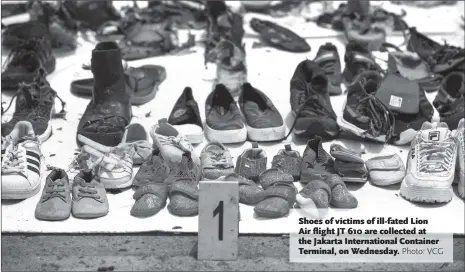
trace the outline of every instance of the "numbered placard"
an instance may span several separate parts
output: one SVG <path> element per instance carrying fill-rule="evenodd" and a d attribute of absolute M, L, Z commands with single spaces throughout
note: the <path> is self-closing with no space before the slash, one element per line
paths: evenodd
<path fill-rule="evenodd" d="M 199 190 L 199 218 L 198 241 L 198 260 L 233 260 L 237 259 L 238 247 L 239 219 L 239 187 L 237 181 L 200 181 Z"/>

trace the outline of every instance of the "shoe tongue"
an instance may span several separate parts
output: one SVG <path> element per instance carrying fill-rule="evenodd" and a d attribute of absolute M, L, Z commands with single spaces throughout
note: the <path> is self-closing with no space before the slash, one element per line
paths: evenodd
<path fill-rule="evenodd" d="M 450 132 L 447 126 L 446 127 L 439 125 L 438 127 L 436 124 L 432 124 L 430 129 L 422 130 L 421 135 L 422 139 L 426 141 L 442 141 L 449 137 Z"/>
<path fill-rule="evenodd" d="M 210 145 L 204 150 L 212 152 L 220 152 L 224 150 L 220 147 L 221 146 L 216 145 Z"/>

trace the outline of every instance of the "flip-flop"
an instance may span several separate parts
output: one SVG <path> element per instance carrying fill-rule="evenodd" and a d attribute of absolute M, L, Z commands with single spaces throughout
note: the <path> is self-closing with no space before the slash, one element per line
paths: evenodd
<path fill-rule="evenodd" d="M 269 218 L 278 218 L 283 217 L 287 215 L 294 204 L 296 199 L 297 190 L 293 183 L 283 182 L 278 182 L 265 189 L 264 194 L 264 199 L 257 204 L 254 209 L 256 215 L 260 217 Z"/>
<path fill-rule="evenodd" d="M 159 85 L 166 79 L 166 70 L 164 67 L 157 65 L 144 65 L 134 68 L 130 67 L 125 70 L 126 80 L 126 89 L 132 94 L 131 99 L 132 105 L 140 105 L 151 101 L 157 94 Z M 71 92 L 77 95 L 88 96 L 92 96 L 94 84 L 94 78 L 86 78 L 88 79 L 83 79 L 72 81 L 71 86 Z"/>
<path fill-rule="evenodd" d="M 137 217 L 147 217 L 155 215 L 162 209 L 165 207 L 168 196 L 169 189 L 167 185 L 163 183 L 151 183 L 145 185 L 141 187 L 136 190 L 133 196 L 134 200 L 136 201 L 131 210 L 131 215 Z"/>
<path fill-rule="evenodd" d="M 232 181 L 238 181 L 239 185 L 239 202 L 243 204 L 250 205 L 255 205 L 263 199 L 264 195 L 263 193 L 264 191 L 260 186 L 251 180 L 245 178 L 238 175 L 238 174 L 233 173 L 223 177 L 221 177 L 217 180 Z"/>
<path fill-rule="evenodd" d="M 333 174 L 328 176 L 325 180 L 331 190 L 331 201 L 330 203 L 333 207 L 338 208 L 350 209 L 358 207 L 358 202 L 356 198 L 348 191 L 346 186 L 342 179 L 337 174 Z"/>
<path fill-rule="evenodd" d="M 194 216 L 198 214 L 198 201 L 199 191 L 196 182 L 189 178 L 178 180 L 170 185 L 169 194 L 170 201 L 167 207 L 170 213 L 177 216 Z"/>

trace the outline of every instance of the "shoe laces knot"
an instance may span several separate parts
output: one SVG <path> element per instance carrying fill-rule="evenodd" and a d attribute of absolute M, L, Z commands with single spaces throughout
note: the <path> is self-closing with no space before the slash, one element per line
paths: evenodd
<path fill-rule="evenodd" d="M 26 162 L 25 157 L 25 153 L 24 149 L 18 147 L 18 145 L 17 144 L 9 148 L 7 148 L 5 157 L 4 157 L 1 170 L 2 174 L 21 173 L 25 174 L 24 173 L 25 169 L 26 169 L 24 163 Z"/>
<path fill-rule="evenodd" d="M 79 187 L 78 190 L 77 196 L 81 198 L 90 198 L 99 201 L 101 200 L 101 198 L 95 186 L 95 185 L 86 182 L 82 182 Z"/>
<path fill-rule="evenodd" d="M 448 142 L 420 142 L 418 147 L 419 157 L 419 162 L 417 165 L 417 171 L 421 173 L 447 173 L 451 170 L 455 154 L 456 154 L 456 145 L 452 142 Z"/>
<path fill-rule="evenodd" d="M 179 136 L 163 136 L 159 138 L 162 145 L 168 145 L 176 147 L 180 149 L 185 152 L 191 152 L 192 150 L 190 143 L 183 137 L 178 135 Z"/>
<path fill-rule="evenodd" d="M 212 165 L 215 167 L 222 168 L 222 169 L 226 168 L 227 164 L 227 159 L 224 153 L 225 152 L 211 152 L 212 157 L 211 155 Z"/>

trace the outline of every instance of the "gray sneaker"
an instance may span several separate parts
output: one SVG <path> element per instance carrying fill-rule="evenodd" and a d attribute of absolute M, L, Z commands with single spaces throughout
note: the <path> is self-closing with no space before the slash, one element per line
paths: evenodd
<path fill-rule="evenodd" d="M 225 146 L 218 142 L 211 142 L 205 146 L 201 153 L 200 159 L 201 159 L 202 174 L 203 178 L 210 180 L 214 180 L 222 176 L 226 176 L 234 172 L 234 166 L 231 155 L 229 151 Z"/>
<path fill-rule="evenodd" d="M 276 141 L 284 138 L 285 136 L 286 129 L 281 115 L 272 102 L 264 93 L 253 87 L 249 82 L 242 85 L 241 92 L 239 96 L 239 105 L 244 116 L 245 116 L 248 138 L 253 141 Z"/>
<path fill-rule="evenodd" d="M 212 92 L 208 96 L 205 103 L 205 111 L 206 121 L 205 136 L 211 141 L 217 141 L 223 143 L 239 143 L 244 142 L 247 138 L 247 130 L 241 113 L 236 103 L 226 87 L 219 83 Z"/>
<path fill-rule="evenodd" d="M 294 180 L 300 180 L 300 165 L 302 160 L 299 152 L 291 149 L 291 145 L 285 145 L 285 149 L 279 150 L 278 154 L 273 157 L 272 168 L 275 168 L 283 172 L 293 176 Z"/>
<path fill-rule="evenodd" d="M 109 206 L 105 189 L 102 183 L 98 182 L 93 175 L 91 171 L 81 171 L 74 179 L 72 191 L 73 200 L 72 205 L 72 213 L 74 217 L 79 218 L 96 218 L 104 216 L 109 212 Z"/>
<path fill-rule="evenodd" d="M 235 173 L 245 178 L 250 179 L 254 181 L 257 181 L 261 173 L 266 170 L 267 162 L 267 156 L 264 150 L 258 147 L 258 144 L 255 142 L 252 143 L 252 148 L 247 149 L 243 151 L 243 152 L 237 159 L 235 170 Z"/>
<path fill-rule="evenodd" d="M 60 169 L 53 169 L 46 179 L 46 182 L 42 194 L 42 196 L 37 205 L 35 211 L 35 217 L 39 220 L 55 221 L 66 220 L 71 215 L 71 191 L 68 176 L 64 170 Z"/>
<path fill-rule="evenodd" d="M 133 185 L 139 187 L 148 183 L 159 183 L 163 182 L 169 176 L 170 172 L 170 168 L 166 162 L 163 159 L 158 149 L 152 151 L 152 155 L 150 156 L 148 160 L 143 163 L 136 174 L 133 181 Z"/>

